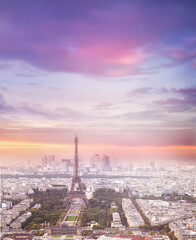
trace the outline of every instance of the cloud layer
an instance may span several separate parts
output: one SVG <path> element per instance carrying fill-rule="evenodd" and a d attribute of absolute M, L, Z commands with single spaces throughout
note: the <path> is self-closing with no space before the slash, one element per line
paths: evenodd
<path fill-rule="evenodd" d="M 57 3 L 52 0 L 29 3 L 23 0 L 19 0 L 16 4 L 13 0 L 11 4 L 4 0 L 2 0 L 0 14 L 0 55 L 3 60 L 9 59 L 22 60 L 41 68 L 51 71 L 60 71 L 111 77 L 143 74 L 145 70 L 144 63 L 148 63 L 154 54 L 160 54 L 160 48 L 168 51 L 167 55 L 171 60 L 184 62 L 191 59 L 195 59 L 196 55 L 190 46 L 195 47 L 194 43 L 196 19 L 195 14 L 195 2 L 190 0 L 185 2 L 183 1 L 164 1 L 164 3 L 158 3 L 154 0 L 146 1 L 93 1 L 84 1 L 83 5 L 75 1 L 59 1 Z M 187 39 L 183 38 L 185 32 Z"/>
<path fill-rule="evenodd" d="M 168 148 L 175 145 L 178 150 L 182 145 L 192 149 L 190 153 L 182 150 L 183 156 L 193 157 L 193 150 L 196 143 L 196 117 L 195 113 L 196 109 L 196 4 L 195 0 L 176 0 L 172 1 L 142 0 L 133 1 L 125 0 L 87 0 L 81 1 L 65 0 L 44 0 L 28 2 L 24 0 L 0 0 L 0 141 L 43 142 L 49 144 L 71 144 L 76 131 L 79 134 L 83 143 L 87 146 L 93 145 L 95 152 L 97 143 L 100 147 L 98 151 L 105 151 L 104 147 L 112 145 L 112 151 L 117 151 L 123 160 L 123 148 L 145 147 Z M 165 153 L 161 150 L 160 155 Z"/>

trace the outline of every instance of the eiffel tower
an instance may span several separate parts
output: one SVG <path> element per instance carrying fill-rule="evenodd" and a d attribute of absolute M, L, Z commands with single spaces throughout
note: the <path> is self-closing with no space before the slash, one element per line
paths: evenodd
<path fill-rule="evenodd" d="M 80 176 L 79 176 L 78 159 L 78 139 L 76 135 L 75 140 L 75 149 L 74 166 L 74 170 L 72 180 L 71 188 L 69 192 L 67 197 L 64 199 L 64 203 L 63 205 L 64 207 L 68 205 L 72 200 L 73 199 L 78 198 L 82 199 L 86 206 L 88 204 L 88 200 L 87 199 L 84 191 L 83 188 Z M 78 188 L 76 188 L 76 185 L 78 185 Z"/>

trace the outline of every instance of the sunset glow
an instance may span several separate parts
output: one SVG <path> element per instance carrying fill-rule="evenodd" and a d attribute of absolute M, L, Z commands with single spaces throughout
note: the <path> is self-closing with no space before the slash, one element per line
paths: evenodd
<path fill-rule="evenodd" d="M 196 151 L 196 27 L 195 1 L 162 1 L 158 2 L 154 0 L 144 1 L 95 1 L 84 0 L 83 4 L 76 4 L 77 1 L 64 1 L 42 0 L 38 2 L 28 2 L 23 0 L 11 1 L 2 0 L 0 10 L 0 151 L 2 162 L 6 163 L 6 159 L 17 163 L 18 159 L 39 161 L 43 154 L 53 154 L 59 158 L 73 155 L 73 139 L 76 133 L 79 137 L 80 154 L 84 161 L 89 159 L 91 155 L 98 153 L 114 156 L 121 161 L 158 160 L 195 161 Z"/>

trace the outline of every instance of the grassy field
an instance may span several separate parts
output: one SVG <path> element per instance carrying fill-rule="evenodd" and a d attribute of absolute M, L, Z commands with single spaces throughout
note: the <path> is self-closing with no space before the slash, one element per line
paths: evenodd
<path fill-rule="evenodd" d="M 75 221 L 76 220 L 76 216 L 68 216 L 66 219 L 66 221 Z"/>

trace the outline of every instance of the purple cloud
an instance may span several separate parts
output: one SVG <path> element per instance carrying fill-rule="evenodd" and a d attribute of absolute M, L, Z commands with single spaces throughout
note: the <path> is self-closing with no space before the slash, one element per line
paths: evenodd
<path fill-rule="evenodd" d="M 3 113 L 9 112 L 14 110 L 14 108 L 6 103 L 2 94 L 0 94 L 0 112 Z"/>
<path fill-rule="evenodd" d="M 9 114 L 9 116 L 16 114 L 18 115 L 22 114 L 23 116 L 28 115 L 32 115 L 35 117 L 43 118 L 51 121 L 56 120 L 76 120 L 83 121 L 91 119 L 91 116 L 88 115 L 82 112 L 73 110 L 70 108 L 65 108 L 67 107 L 62 108 L 50 109 L 46 109 L 41 105 L 43 104 L 31 104 L 24 102 L 17 104 L 13 105 L 7 104 L 3 97 L 4 96 L 0 94 L 0 111 L 2 115 L 5 114 Z"/>
<path fill-rule="evenodd" d="M 0 86 L 0 90 L 3 91 L 7 91 L 8 89 L 6 87 L 2 86 Z"/>
<path fill-rule="evenodd" d="M 170 54 L 172 58 L 173 58 L 180 61 L 184 61 L 184 62 L 188 60 L 195 59 L 196 57 L 196 50 L 195 53 L 192 49 L 190 52 L 183 49 L 182 49 L 176 48 L 178 49 L 173 49 L 169 51 Z"/>
<path fill-rule="evenodd" d="M 84 1 L 81 5 L 76 1 L 63 1 L 59 0 L 57 3 L 52 0 L 27 3 L 23 0 L 7 2 L 3 0 L 1 4 L 0 14 L 1 16 L 0 29 L 0 55 L 2 60 L 13 60 L 18 59 L 49 71 L 59 71 L 72 72 L 102 76 L 119 76 L 141 74 L 142 70 L 141 64 L 147 61 L 159 46 L 178 44 L 185 32 L 187 36 L 193 36 L 195 32 L 196 19 L 195 12 L 196 7 L 195 2 L 191 0 L 187 2 L 181 1 L 164 1 L 164 4 L 155 0 L 143 1 L 96 1 Z"/>
<path fill-rule="evenodd" d="M 196 42 L 195 38 L 191 38 L 190 40 L 189 38 L 185 40 L 181 44 L 171 48 L 171 49 L 168 50 L 168 48 L 163 54 L 163 55 L 170 58 L 171 60 L 172 61 L 164 66 L 166 67 L 172 67 L 179 66 L 177 65 L 188 63 L 194 70 L 194 64 L 196 57 Z"/>
<path fill-rule="evenodd" d="M 192 66 L 196 71 L 196 62 L 195 60 L 192 64 Z"/>
<path fill-rule="evenodd" d="M 98 104 L 95 106 L 95 110 L 99 110 L 97 111 L 101 110 L 105 110 L 110 109 L 115 106 L 114 105 L 114 104 L 106 102 L 101 102 L 103 103 Z"/>
<path fill-rule="evenodd" d="M 177 89 L 173 88 L 173 92 L 174 91 L 183 95 L 187 97 L 192 97 L 196 98 L 196 88 L 183 88 Z"/>
<path fill-rule="evenodd" d="M 149 87 L 142 87 L 144 88 L 140 88 L 134 89 L 128 92 L 128 94 L 130 97 L 135 96 L 139 96 L 144 94 L 148 94 L 152 92 L 153 90 L 153 88 Z"/>
<path fill-rule="evenodd" d="M 168 110 L 172 112 L 181 112 L 191 110 L 195 108 L 196 106 L 196 88 L 183 88 L 177 89 L 173 88 L 170 92 L 178 94 L 182 98 L 172 98 L 161 100 L 155 101 L 156 104 L 163 106 Z"/>

